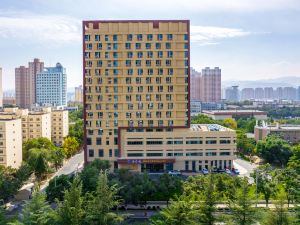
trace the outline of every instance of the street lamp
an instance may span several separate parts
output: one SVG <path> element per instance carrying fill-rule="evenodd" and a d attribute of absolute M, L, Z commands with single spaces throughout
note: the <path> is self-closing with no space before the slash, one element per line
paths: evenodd
<path fill-rule="evenodd" d="M 263 176 L 264 179 L 265 177 L 269 180 L 270 180 L 272 179 L 270 175 L 268 174 L 266 174 L 266 172 L 262 170 L 258 169 L 255 170 L 256 174 L 256 207 L 257 209 L 258 201 L 258 176 L 261 172 Z"/>

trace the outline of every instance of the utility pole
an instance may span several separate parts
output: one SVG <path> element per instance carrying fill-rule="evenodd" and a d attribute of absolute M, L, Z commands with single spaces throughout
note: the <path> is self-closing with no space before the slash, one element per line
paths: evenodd
<path fill-rule="evenodd" d="M 258 170 L 256 170 L 256 207 L 257 209 L 258 201 Z"/>

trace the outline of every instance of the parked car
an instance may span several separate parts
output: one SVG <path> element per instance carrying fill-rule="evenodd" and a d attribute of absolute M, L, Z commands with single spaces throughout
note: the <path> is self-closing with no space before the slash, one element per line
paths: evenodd
<path fill-rule="evenodd" d="M 206 168 L 202 168 L 202 170 L 201 170 L 204 176 L 205 175 L 209 174 L 209 172 Z"/>
<path fill-rule="evenodd" d="M 225 172 L 226 174 L 231 175 L 232 175 L 232 173 L 230 169 L 226 169 Z"/>
<path fill-rule="evenodd" d="M 218 172 L 218 168 L 214 167 L 211 171 L 213 173 L 217 173 Z"/>
<path fill-rule="evenodd" d="M 232 170 L 235 175 L 240 175 L 240 173 L 238 169 L 234 169 Z"/>
<path fill-rule="evenodd" d="M 225 169 L 219 168 L 217 169 L 217 173 L 224 173 L 225 171 Z"/>
<path fill-rule="evenodd" d="M 173 171 L 169 171 L 168 174 L 174 176 L 180 176 L 181 174 L 181 172 L 177 170 L 171 170 Z"/>

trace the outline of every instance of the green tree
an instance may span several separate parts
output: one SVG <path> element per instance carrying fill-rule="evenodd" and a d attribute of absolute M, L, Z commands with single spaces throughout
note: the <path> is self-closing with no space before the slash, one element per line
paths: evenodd
<path fill-rule="evenodd" d="M 78 142 L 75 137 L 69 137 L 65 138 L 63 145 L 63 149 L 65 154 L 67 158 L 69 158 L 74 155 L 76 154 L 79 149 L 79 147 L 80 147 Z"/>
<path fill-rule="evenodd" d="M 168 205 L 170 199 L 175 195 L 181 194 L 182 190 L 182 183 L 181 178 L 180 178 L 176 176 L 172 176 L 168 174 L 164 174 L 159 177 L 158 182 L 154 185 L 156 185 L 155 199 L 160 200 L 166 200 Z"/>
<path fill-rule="evenodd" d="M 0 224 L 2 225 L 6 225 L 8 222 L 8 220 L 5 215 L 5 211 L 3 207 L 1 205 L 0 207 Z"/>
<path fill-rule="evenodd" d="M 286 209 L 284 205 L 285 196 L 285 193 L 281 191 L 281 192 L 278 193 L 277 198 L 278 196 L 278 201 L 275 206 L 275 210 L 273 211 L 269 210 L 268 214 L 264 219 L 262 224 L 265 225 L 287 225 L 291 224 L 291 218 L 290 218 Z"/>
<path fill-rule="evenodd" d="M 10 167 L 8 167 L 0 166 L 0 200 L 8 201 L 13 195 L 15 195 L 22 186 L 26 180 L 28 180 L 29 176 L 31 175 L 31 171 L 29 167 L 26 163 L 23 163 L 20 167 L 19 169 L 14 169 Z"/>
<path fill-rule="evenodd" d="M 247 137 L 246 133 L 242 130 L 238 130 L 236 131 L 237 137 L 237 149 L 240 153 L 248 155 L 253 154 L 255 147 L 255 140 Z"/>
<path fill-rule="evenodd" d="M 51 155 L 47 149 L 43 149 L 33 148 L 29 150 L 28 157 L 28 163 L 34 173 L 36 177 L 39 182 L 43 179 L 46 174 L 50 172 L 49 162 L 50 160 Z"/>
<path fill-rule="evenodd" d="M 75 137 L 78 142 L 80 145 L 80 147 L 83 143 L 83 120 L 77 120 L 75 123 L 70 125 L 69 128 L 69 137 Z"/>
<path fill-rule="evenodd" d="M 236 130 L 237 128 L 237 123 L 234 119 L 230 118 L 227 118 L 223 120 L 223 125 L 229 128 Z"/>
<path fill-rule="evenodd" d="M 96 190 L 90 193 L 87 193 L 86 214 L 86 223 L 92 225 L 106 225 L 115 224 L 118 222 L 122 222 L 123 218 L 117 214 L 112 212 L 112 209 L 116 207 L 120 204 L 120 200 L 117 195 L 118 191 L 117 185 L 109 186 L 106 172 L 101 171 L 98 180 Z"/>
<path fill-rule="evenodd" d="M 264 158 L 267 163 L 280 165 L 282 167 L 286 165 L 288 161 L 292 154 L 291 147 L 287 142 L 277 136 L 271 135 L 272 136 L 268 136 L 265 140 L 259 141 L 257 142 L 256 149 L 257 153 L 263 158 Z"/>
<path fill-rule="evenodd" d="M 265 164 L 267 165 L 259 166 L 257 171 L 256 169 L 252 175 L 252 177 L 256 180 L 257 177 L 257 191 L 263 195 L 266 202 L 266 207 L 268 207 L 269 199 L 270 201 L 271 196 L 275 196 L 277 191 L 277 187 L 275 182 L 274 181 L 272 176 L 271 175 L 271 171 L 272 169 L 270 165 L 269 164 Z"/>
<path fill-rule="evenodd" d="M 205 115 L 201 114 L 198 115 L 193 117 L 192 116 L 192 120 L 191 123 L 194 124 L 211 124 L 216 123 L 216 121 Z"/>
<path fill-rule="evenodd" d="M 299 173 L 300 173 L 300 144 L 297 145 L 292 148 L 292 152 L 293 154 L 289 159 L 288 163 L 288 167 L 295 170 Z"/>
<path fill-rule="evenodd" d="M 78 106 L 78 110 L 77 111 L 69 112 L 69 121 L 71 122 L 75 122 L 79 120 L 83 120 L 83 106 Z"/>
<path fill-rule="evenodd" d="M 202 224 L 209 225 L 213 225 L 215 221 L 214 212 L 215 214 L 216 209 L 216 205 L 218 197 L 218 194 L 216 190 L 216 186 L 215 177 L 211 174 L 207 176 L 204 185 L 204 191 L 202 192 L 201 199 L 203 202 L 203 204 L 201 206 L 201 211 L 203 215 L 200 219 L 200 223 Z"/>
<path fill-rule="evenodd" d="M 189 196 L 193 201 L 201 203 L 199 208 L 201 213 L 197 221 L 198 224 L 213 225 L 215 221 L 214 212 L 215 214 L 217 201 L 222 195 L 218 193 L 216 176 L 213 174 L 209 174 L 208 176 L 204 176 L 190 177 L 187 182 L 185 182 L 183 187 L 184 191 L 183 190 L 183 195 Z"/>
<path fill-rule="evenodd" d="M 85 214 L 84 205 L 84 198 L 82 195 L 82 184 L 79 178 L 77 176 L 72 183 L 70 188 L 68 189 L 70 190 L 65 190 L 63 201 L 58 203 L 57 213 L 58 215 L 58 220 L 60 225 L 82 225 L 84 221 Z"/>
<path fill-rule="evenodd" d="M 54 149 L 55 149 L 55 146 L 49 139 L 42 137 L 39 138 L 31 139 L 23 143 L 23 160 L 26 161 L 28 160 L 29 154 L 30 149 L 36 148 L 37 149 L 45 149 L 49 151 L 49 152 Z"/>
<path fill-rule="evenodd" d="M 56 199 L 60 201 L 63 201 L 65 191 L 69 189 L 71 185 L 72 180 L 73 179 L 66 175 L 61 175 L 57 177 L 56 177 L 51 180 L 50 180 L 49 184 L 46 189 L 47 200 L 51 202 L 54 202 L 55 198 Z"/>
<path fill-rule="evenodd" d="M 238 225 L 249 225 L 254 224 L 255 220 L 256 210 L 252 206 L 252 200 L 254 199 L 252 194 L 250 191 L 250 186 L 247 179 L 246 178 L 242 180 L 242 184 L 241 188 L 235 188 L 235 197 L 231 199 L 229 199 L 229 208 L 232 212 L 232 215 L 234 223 Z"/>
<path fill-rule="evenodd" d="M 296 198 L 299 193 L 300 195 L 300 175 L 296 172 L 298 171 L 289 168 L 285 168 L 285 169 L 280 170 L 278 175 L 277 176 L 278 182 L 283 186 L 286 196 L 288 202 L 288 206 L 289 208 L 290 202 L 293 202 Z"/>
<path fill-rule="evenodd" d="M 59 170 L 57 169 L 63 165 L 63 163 L 65 156 L 64 150 L 61 148 L 56 148 L 51 151 L 51 153 L 50 160 L 51 162 L 54 166 L 56 171 Z"/>
<path fill-rule="evenodd" d="M 83 190 L 84 192 L 88 192 L 95 191 L 96 189 L 97 183 L 99 176 L 99 174 L 101 170 L 104 171 L 110 168 L 110 165 L 109 161 L 96 159 L 97 160 L 95 160 L 87 165 L 80 174 L 80 178 L 82 182 L 83 186 Z"/>
<path fill-rule="evenodd" d="M 46 198 L 45 194 L 38 192 L 34 192 L 33 197 L 31 200 L 26 203 L 23 209 L 21 214 L 20 221 L 12 224 L 36 225 L 52 225 L 56 223 L 54 211 L 51 209 L 50 205 L 46 202 Z"/>
<path fill-rule="evenodd" d="M 191 200 L 190 197 L 182 195 L 181 197 L 176 198 L 173 200 L 171 200 L 170 205 L 166 208 L 161 211 L 158 215 L 152 218 L 151 219 L 151 224 L 154 225 L 194 225 L 198 224 L 195 219 L 201 215 L 199 208 L 195 207 L 194 201 Z"/>

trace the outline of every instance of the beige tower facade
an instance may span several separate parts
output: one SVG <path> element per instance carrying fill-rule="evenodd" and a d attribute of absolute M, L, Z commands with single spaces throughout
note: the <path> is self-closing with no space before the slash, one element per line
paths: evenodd
<path fill-rule="evenodd" d="M 33 62 L 29 62 L 28 64 L 28 68 L 21 66 L 20 67 L 15 69 L 15 83 L 16 101 L 17 105 L 22 108 L 29 108 L 32 104 L 36 103 L 36 75 L 42 71 L 43 71 L 44 67 L 44 63 L 40 61 L 41 60 L 35 58 Z"/>
<path fill-rule="evenodd" d="M 21 165 L 22 161 L 22 136 L 21 119 L 17 119 L 12 117 L 8 115 L 5 117 L 0 118 L 0 165 L 7 166 L 14 168 L 18 168 Z"/>
<path fill-rule="evenodd" d="M 95 159 L 109 160 L 112 168 L 126 168 L 136 171 L 151 171 L 155 172 L 172 170 L 199 171 L 203 168 L 217 167 L 222 168 L 231 168 L 236 148 L 236 136 L 235 131 L 218 125 L 190 124 L 190 38 L 189 21 L 180 20 L 176 21 L 83 21 L 83 52 L 84 102 L 84 140 L 85 162 L 89 162 Z M 218 93 L 211 99 L 217 101 L 219 95 Z"/>
<path fill-rule="evenodd" d="M 62 146 L 64 141 L 64 138 L 68 136 L 69 130 L 69 126 L 68 111 L 66 110 L 52 110 L 51 115 L 51 129 L 52 135 L 51 139 L 55 145 L 60 146 Z"/>
<path fill-rule="evenodd" d="M 108 159 L 115 168 L 119 166 L 126 167 L 124 163 L 118 162 L 125 157 L 121 144 L 121 131 L 130 129 L 134 132 L 155 128 L 162 129 L 190 127 L 189 108 L 189 21 L 183 20 L 173 21 L 83 21 L 83 28 L 84 97 L 85 151 L 85 162 L 91 161 L 97 158 Z M 161 156 L 156 159 L 152 157 L 152 161 L 161 160 Z M 145 133 L 146 136 L 152 133 Z"/>

